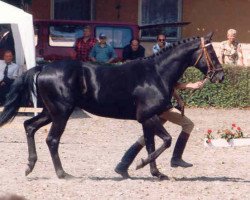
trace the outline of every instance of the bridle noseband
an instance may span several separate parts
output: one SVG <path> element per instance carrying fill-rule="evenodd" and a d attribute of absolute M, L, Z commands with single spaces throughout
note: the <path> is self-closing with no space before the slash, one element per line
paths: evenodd
<path fill-rule="evenodd" d="M 209 54 L 206 48 L 207 46 L 212 45 L 211 43 L 205 44 L 205 40 L 202 36 L 201 38 L 201 48 L 202 50 L 195 63 L 193 66 L 196 66 L 198 62 L 199 62 L 203 55 L 204 53 L 205 57 L 205 58 L 208 69 L 206 76 L 206 78 L 211 79 L 212 79 L 217 71 L 223 71 L 223 68 L 215 68 L 215 67 Z"/>

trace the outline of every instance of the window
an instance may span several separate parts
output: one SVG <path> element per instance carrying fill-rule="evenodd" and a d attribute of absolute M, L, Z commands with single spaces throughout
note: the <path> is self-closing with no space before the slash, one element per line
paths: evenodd
<path fill-rule="evenodd" d="M 181 21 L 181 0 L 157 0 L 156 4 L 155 1 L 149 0 L 141 0 L 141 25 L 167 23 Z M 180 28 L 174 27 L 158 27 L 160 28 L 156 28 L 146 29 L 142 30 L 142 37 L 146 39 L 155 39 L 155 38 L 159 33 L 163 33 L 164 34 L 170 39 L 178 39 L 180 36 Z"/>
<path fill-rule="evenodd" d="M 102 26 L 98 26 L 95 31 L 96 37 L 98 37 L 100 33 L 104 33 L 107 37 L 107 43 L 114 47 L 115 48 L 122 48 L 128 44 L 129 44 L 131 39 L 132 39 L 132 30 L 129 28 L 122 27 Z"/>
<path fill-rule="evenodd" d="M 91 7 L 92 1 L 90 0 L 73 0 L 75 1 L 69 0 L 54 0 L 54 19 L 76 20 L 90 20 L 91 18 Z"/>
<path fill-rule="evenodd" d="M 49 29 L 49 45 L 52 46 L 72 47 L 73 47 L 76 40 L 78 38 L 82 37 L 83 33 L 83 26 L 77 25 L 58 25 L 54 26 L 50 26 Z"/>

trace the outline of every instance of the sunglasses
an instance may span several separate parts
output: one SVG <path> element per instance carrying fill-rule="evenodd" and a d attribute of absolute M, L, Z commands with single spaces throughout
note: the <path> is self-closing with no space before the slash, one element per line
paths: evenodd
<path fill-rule="evenodd" d="M 159 42 L 165 42 L 165 39 L 158 39 Z"/>

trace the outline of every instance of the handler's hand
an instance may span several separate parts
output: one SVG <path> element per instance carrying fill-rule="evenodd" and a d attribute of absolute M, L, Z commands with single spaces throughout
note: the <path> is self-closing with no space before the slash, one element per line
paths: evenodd
<path fill-rule="evenodd" d="M 205 78 L 205 80 L 194 82 L 196 83 L 192 83 L 191 88 L 194 89 L 202 89 L 206 83 L 207 80 Z"/>

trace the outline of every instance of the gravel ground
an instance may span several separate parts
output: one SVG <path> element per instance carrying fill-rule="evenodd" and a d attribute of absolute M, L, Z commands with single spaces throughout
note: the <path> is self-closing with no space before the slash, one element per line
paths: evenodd
<path fill-rule="evenodd" d="M 216 131 L 222 128 L 229 128 L 233 122 L 241 127 L 245 134 L 250 134 L 250 110 L 244 110 L 232 109 L 228 110 L 216 109 L 186 109 L 186 114 L 195 122 L 195 127 L 184 154 L 184 159 L 193 163 L 194 167 L 186 169 L 177 168 L 173 169 L 169 164 L 174 145 L 169 148 L 158 158 L 157 163 L 160 170 L 169 176 L 170 180 L 161 181 L 151 176 L 148 166 L 140 170 L 135 170 L 136 162 L 132 164 L 129 172 L 133 179 L 123 180 L 114 172 L 114 168 L 126 150 L 142 133 L 140 124 L 134 121 L 117 120 L 99 117 L 88 114 L 87 116 L 80 112 L 75 113 L 69 121 L 60 145 L 60 154 L 65 171 L 73 175 L 75 179 L 61 180 L 56 177 L 45 139 L 50 126 L 42 127 L 36 134 L 38 161 L 33 172 L 26 178 L 24 174 L 27 157 L 27 145 L 22 122 L 30 117 L 18 115 L 12 123 L 0 128 L 0 150 L 1 154 L 0 165 L 0 195 L 13 194 L 18 194 L 30 200 L 49 200 L 68 199 L 72 200 L 87 199 L 185 199 L 195 200 L 199 199 L 224 200 L 244 200 L 250 199 L 250 146 L 222 148 L 206 148 L 203 144 L 204 133 L 209 129 Z M 165 127 L 172 135 L 174 144 L 181 128 L 166 122 Z M 137 160 L 147 155 L 144 148 L 138 155 Z M 157 146 L 161 144 L 160 140 L 156 138 Z"/>

